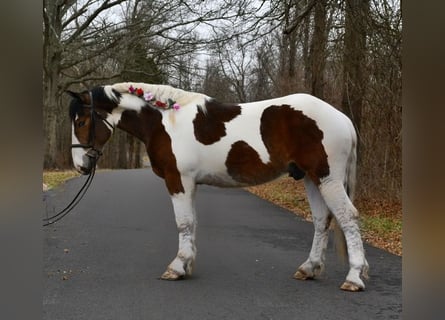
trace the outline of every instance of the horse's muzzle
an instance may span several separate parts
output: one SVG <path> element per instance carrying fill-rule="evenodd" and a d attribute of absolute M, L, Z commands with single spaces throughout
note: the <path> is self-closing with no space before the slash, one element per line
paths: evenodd
<path fill-rule="evenodd" d="M 86 156 L 90 158 L 95 164 L 101 155 L 102 156 L 103 153 L 99 150 L 95 148 L 90 148 L 86 154 Z"/>
<path fill-rule="evenodd" d="M 91 171 L 91 168 L 90 167 L 86 167 L 80 166 L 82 167 L 76 168 L 78 172 L 82 174 L 83 175 L 89 175 Z"/>

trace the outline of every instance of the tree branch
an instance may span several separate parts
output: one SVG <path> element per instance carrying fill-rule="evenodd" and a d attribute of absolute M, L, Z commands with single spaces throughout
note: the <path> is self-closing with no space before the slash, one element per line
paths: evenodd
<path fill-rule="evenodd" d="M 283 30 L 283 33 L 287 35 L 288 34 L 292 33 L 299 25 L 304 18 L 309 14 L 315 5 L 317 1 L 318 0 L 310 0 L 304 9 L 297 15 L 295 17 L 293 20 L 292 24 Z"/>
<path fill-rule="evenodd" d="M 82 25 L 81 24 L 74 33 L 70 36 L 66 42 L 68 44 L 75 40 L 91 23 L 92 23 L 99 14 L 107 9 L 108 9 L 125 1 L 126 0 L 116 0 L 112 2 L 109 2 L 109 0 L 107 0 L 102 3 L 102 5 L 93 12 Z"/>

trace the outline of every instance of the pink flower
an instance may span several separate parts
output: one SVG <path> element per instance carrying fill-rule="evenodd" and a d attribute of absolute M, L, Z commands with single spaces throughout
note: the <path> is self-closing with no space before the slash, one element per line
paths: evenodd
<path fill-rule="evenodd" d="M 152 101 L 154 97 L 152 93 L 144 93 L 144 100 L 147 101 Z"/>
<path fill-rule="evenodd" d="M 129 90 L 129 92 L 133 94 L 136 90 L 132 85 L 130 85 Z"/>
<path fill-rule="evenodd" d="M 172 107 L 174 110 L 179 110 L 180 109 L 180 105 L 176 103 L 174 103 Z"/>

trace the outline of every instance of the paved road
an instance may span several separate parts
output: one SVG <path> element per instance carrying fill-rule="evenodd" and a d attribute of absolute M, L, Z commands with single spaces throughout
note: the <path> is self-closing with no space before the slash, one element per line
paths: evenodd
<path fill-rule="evenodd" d="M 46 228 L 44 232 L 44 280 L 43 319 L 60 320 L 84 320 L 226 319 L 398 319 L 401 315 L 401 258 L 372 247 L 366 248 L 371 270 L 366 292 L 356 293 L 343 292 L 339 288 L 348 270 L 338 260 L 330 246 L 327 257 L 327 272 L 322 279 L 311 281 L 298 281 L 291 278 L 297 266 L 307 258 L 312 238 L 312 225 L 288 212 L 239 189 L 222 189 L 204 186 L 199 186 L 197 199 L 198 219 L 198 255 L 194 275 L 191 279 L 175 282 L 163 281 L 158 279 L 177 251 L 177 234 L 171 205 L 162 181 L 146 169 L 99 172 L 87 194 L 74 211 L 54 226 Z M 45 193 L 45 202 L 48 211 L 54 206 L 60 208 L 70 200 L 82 183 L 84 177 L 71 180 L 61 188 Z"/>

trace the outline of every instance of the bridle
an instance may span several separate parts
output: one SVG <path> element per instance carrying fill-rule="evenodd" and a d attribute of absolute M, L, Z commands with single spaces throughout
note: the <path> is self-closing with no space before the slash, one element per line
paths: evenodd
<path fill-rule="evenodd" d="M 98 158 L 103 154 L 101 150 L 96 148 L 94 144 L 95 144 L 95 127 L 96 121 L 95 123 L 96 118 L 102 121 L 114 132 L 114 126 L 99 113 L 95 110 L 93 100 L 92 91 L 89 92 L 90 98 L 90 105 L 83 105 L 83 107 L 91 109 L 90 114 L 90 121 L 91 125 L 90 126 L 88 144 L 72 144 L 70 148 L 80 148 L 89 149 L 86 155 L 97 162 Z"/>
<path fill-rule="evenodd" d="M 89 138 L 87 144 L 72 144 L 70 148 L 80 148 L 89 149 L 86 154 L 90 159 L 91 170 L 84 184 L 71 202 L 62 210 L 56 214 L 49 217 L 43 219 L 43 226 L 47 226 L 52 224 L 58 221 L 68 214 L 80 201 L 83 197 L 91 184 L 95 174 L 96 168 L 96 164 L 99 158 L 103 154 L 101 150 L 95 147 L 95 120 L 98 119 L 102 121 L 114 132 L 114 126 L 99 113 L 95 109 L 93 101 L 93 96 L 91 91 L 89 91 L 90 99 L 90 105 L 83 105 L 84 108 L 90 108 L 90 119 Z"/>

